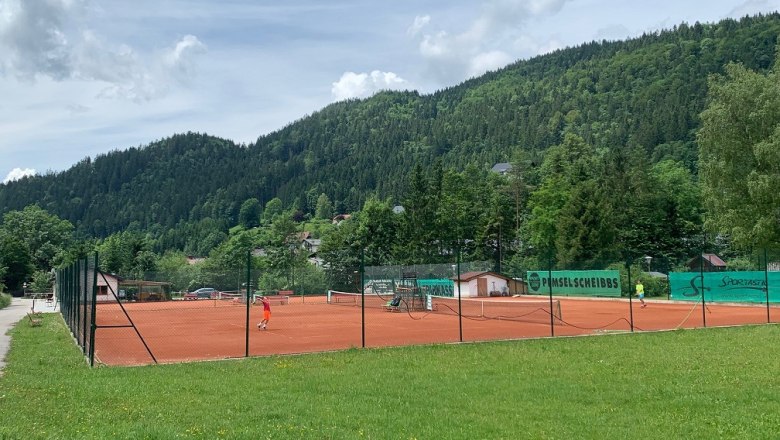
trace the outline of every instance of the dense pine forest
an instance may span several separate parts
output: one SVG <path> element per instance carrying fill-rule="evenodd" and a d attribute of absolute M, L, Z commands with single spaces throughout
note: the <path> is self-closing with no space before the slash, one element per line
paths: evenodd
<path fill-rule="evenodd" d="M 22 211 L 45 222 L 67 222 L 69 250 L 41 261 L 55 264 L 90 249 L 130 248 L 129 257 L 116 257 L 116 268 L 154 267 L 167 251 L 208 257 L 230 267 L 229 255 L 236 246 L 286 249 L 285 239 L 305 231 L 322 238 L 322 256 L 362 246 L 371 264 L 444 261 L 452 258 L 453 243 L 462 244 L 468 258 L 495 261 L 498 270 L 519 272 L 532 261 L 550 260 L 569 267 L 591 267 L 625 259 L 627 254 L 653 254 L 673 265 L 700 249 L 707 211 L 700 180 L 700 138 L 704 124 L 702 115 L 717 97 L 712 95 L 713 84 L 730 79 L 729 65 L 766 77 L 774 65 L 780 27 L 780 13 L 709 24 L 681 24 L 672 29 L 625 41 L 593 42 L 522 61 L 427 96 L 414 92 L 383 92 L 367 99 L 334 103 L 246 146 L 198 132 L 176 134 L 147 145 L 86 158 L 67 170 L 0 185 L 0 215 L 6 214 L 5 228 Z M 334 231 L 329 220 L 337 214 L 353 214 L 353 226 Z M 489 171 L 495 163 L 512 163 L 507 175 Z M 294 264 L 275 261 L 268 268 Z"/>

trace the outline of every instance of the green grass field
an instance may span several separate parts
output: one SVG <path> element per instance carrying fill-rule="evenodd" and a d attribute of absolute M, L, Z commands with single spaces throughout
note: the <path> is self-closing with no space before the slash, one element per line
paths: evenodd
<path fill-rule="evenodd" d="M 58 315 L 46 315 L 42 327 L 31 328 L 24 320 L 13 331 L 13 341 L 4 376 L 0 377 L 0 438 L 111 439 L 115 438 L 148 439 L 372 438 L 407 439 L 582 439 L 776 439 L 780 428 L 780 325 L 489 343 L 361 350 L 307 355 L 126 368 L 89 368 Z"/>

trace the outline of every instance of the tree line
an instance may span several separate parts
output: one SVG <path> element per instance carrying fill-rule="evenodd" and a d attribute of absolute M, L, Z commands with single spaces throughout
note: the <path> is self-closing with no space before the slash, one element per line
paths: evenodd
<path fill-rule="evenodd" d="M 139 273 L 191 256 L 205 256 L 218 267 L 233 267 L 243 250 L 264 249 L 258 260 L 273 286 L 289 283 L 295 267 L 300 277 L 309 276 L 304 253 L 290 250 L 293 238 L 307 230 L 322 241 L 321 256 L 335 272 L 337 263 L 353 266 L 361 253 L 368 264 L 411 263 L 451 260 L 456 249 L 466 258 L 492 260 L 497 270 L 508 272 L 551 262 L 569 267 L 591 267 L 640 255 L 652 255 L 677 263 L 701 248 L 707 224 L 727 250 L 775 243 L 778 224 L 772 205 L 776 193 L 776 75 L 773 70 L 780 16 L 773 14 L 704 25 L 696 23 L 622 42 L 594 42 L 517 63 L 426 97 L 413 92 L 385 92 L 368 99 L 335 103 L 247 146 L 199 133 L 175 135 L 148 145 L 85 159 L 68 170 L 0 185 L 2 262 L 6 287 L 17 289 L 21 281 L 90 249 L 101 249 L 108 269 Z M 60 232 L 58 240 L 23 235 L 22 219 L 34 219 Z M 488 171 L 496 161 L 513 164 L 508 176 Z M 732 202 L 760 204 L 761 210 L 733 209 Z M 353 219 L 336 226 L 331 217 L 352 212 Z"/>

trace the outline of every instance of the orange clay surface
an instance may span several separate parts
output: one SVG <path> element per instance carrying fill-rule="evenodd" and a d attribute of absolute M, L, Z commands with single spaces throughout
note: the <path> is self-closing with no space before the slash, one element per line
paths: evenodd
<path fill-rule="evenodd" d="M 359 306 L 326 304 L 325 297 L 292 297 L 287 305 L 274 304 L 268 330 L 259 330 L 256 325 L 262 318 L 262 305 L 249 306 L 249 327 L 247 332 L 247 304 L 216 300 L 133 303 L 114 304 L 98 304 L 96 310 L 95 354 L 97 362 L 109 365 L 139 365 L 241 357 L 328 351 L 359 347 L 374 347 L 598 334 L 630 331 L 633 313 L 633 331 L 650 331 L 685 328 L 706 327 L 768 323 L 766 305 L 738 305 L 710 304 L 702 311 L 702 304 L 649 300 L 646 309 L 637 300 L 560 298 L 562 320 L 551 326 L 549 312 L 533 306 L 545 301 L 546 297 L 500 298 L 484 298 L 491 306 L 490 318 L 465 316 L 475 310 L 473 303 L 463 299 L 464 316 L 460 323 L 457 315 L 443 313 L 448 306 L 440 307 L 437 312 L 386 311 L 380 307 L 367 307 L 363 315 Z M 769 309 L 771 322 L 780 322 L 780 307 L 774 305 Z M 503 303 L 524 303 L 532 303 L 530 307 L 515 310 L 511 304 L 503 308 Z M 129 325 L 128 315 L 136 327 L 120 327 Z M 365 318 L 365 330 L 360 329 Z"/>

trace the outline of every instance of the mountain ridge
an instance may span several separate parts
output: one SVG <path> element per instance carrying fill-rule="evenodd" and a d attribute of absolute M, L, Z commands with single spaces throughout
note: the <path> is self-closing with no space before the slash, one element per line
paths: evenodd
<path fill-rule="evenodd" d="M 726 63 L 737 62 L 760 72 L 771 68 L 780 27 L 780 15 L 776 13 L 710 24 L 681 24 L 671 29 L 623 41 L 587 43 L 515 63 L 425 96 L 413 91 L 379 93 L 370 98 L 333 103 L 247 145 L 196 132 L 178 134 L 141 146 L 84 159 L 65 171 L 26 178 L 0 186 L 0 214 L 35 203 L 50 212 L 72 222 L 82 235 L 101 237 L 131 227 L 161 235 L 168 229 L 208 220 L 218 222 L 224 230 L 237 223 L 240 206 L 247 199 L 256 198 L 263 204 L 276 197 L 304 212 L 312 212 L 318 195 L 327 194 L 339 212 L 357 211 L 370 194 L 400 200 L 414 165 L 429 167 L 438 159 L 447 167 L 462 170 L 471 164 L 484 171 L 497 162 L 508 162 L 519 149 L 535 156 L 562 142 L 565 130 L 577 134 L 590 144 L 603 148 L 643 147 L 654 161 L 673 159 L 696 171 L 695 133 L 700 124 L 698 117 L 706 102 L 707 76 L 722 73 Z"/>

